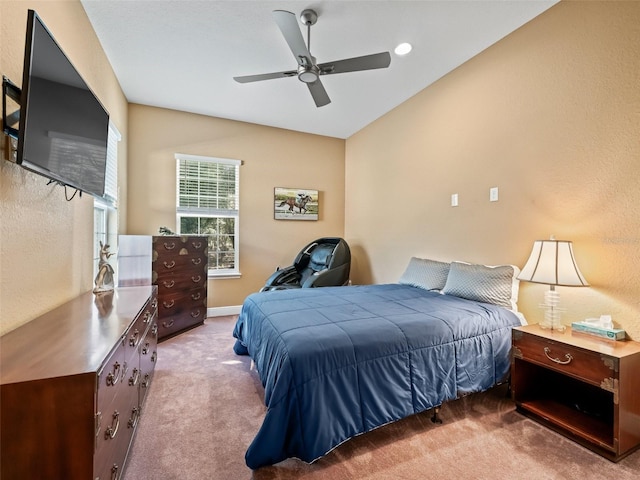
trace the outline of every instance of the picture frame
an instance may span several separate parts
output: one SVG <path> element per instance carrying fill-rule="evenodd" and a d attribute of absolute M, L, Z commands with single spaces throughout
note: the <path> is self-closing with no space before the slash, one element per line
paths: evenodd
<path fill-rule="evenodd" d="M 319 194 L 318 190 L 301 188 L 274 187 L 274 219 L 279 220 L 312 221 L 317 221 L 319 217 Z"/>

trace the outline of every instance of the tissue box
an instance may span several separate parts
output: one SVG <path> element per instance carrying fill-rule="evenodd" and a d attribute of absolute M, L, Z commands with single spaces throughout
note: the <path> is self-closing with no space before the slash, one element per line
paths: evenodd
<path fill-rule="evenodd" d="M 624 340 L 626 335 L 625 330 L 621 329 L 611 328 L 607 328 L 595 325 L 591 323 L 583 322 L 572 322 L 571 326 L 572 330 L 593 335 L 600 337 L 609 339 L 614 340 Z"/>

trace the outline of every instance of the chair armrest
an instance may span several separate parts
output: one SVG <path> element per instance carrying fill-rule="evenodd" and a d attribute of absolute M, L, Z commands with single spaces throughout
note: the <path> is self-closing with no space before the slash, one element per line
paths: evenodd
<path fill-rule="evenodd" d="M 339 267 L 335 269 L 328 269 L 322 270 L 311 275 L 307 279 L 302 286 L 304 288 L 309 288 L 329 286 L 337 286 L 337 281 L 342 278 L 343 274 L 343 267 Z M 347 282 L 343 283 L 344 286 Z"/>
<path fill-rule="evenodd" d="M 277 270 L 271 274 L 265 283 L 265 287 L 280 285 L 288 283 L 295 283 L 299 280 L 300 276 L 294 266 L 290 266 L 282 269 Z"/>

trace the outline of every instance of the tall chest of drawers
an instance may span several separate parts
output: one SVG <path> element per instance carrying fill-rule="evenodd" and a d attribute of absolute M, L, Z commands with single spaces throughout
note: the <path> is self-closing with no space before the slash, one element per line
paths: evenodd
<path fill-rule="evenodd" d="M 153 236 L 152 241 L 153 248 L 152 261 L 152 283 L 158 287 L 158 312 L 159 340 L 165 339 L 189 329 L 202 324 L 206 318 L 207 306 L 208 258 L 208 248 L 207 237 L 201 236 Z"/>
<path fill-rule="evenodd" d="M 121 477 L 155 367 L 157 338 L 157 309 L 156 286 L 118 288 L 112 293 L 95 296 L 89 292 L 0 337 L 1 380 L 0 431 L 1 479 L 74 479 L 115 480 Z"/>

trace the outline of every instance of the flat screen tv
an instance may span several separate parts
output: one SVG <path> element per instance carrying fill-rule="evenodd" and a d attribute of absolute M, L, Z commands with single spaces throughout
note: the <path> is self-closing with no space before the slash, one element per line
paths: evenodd
<path fill-rule="evenodd" d="M 104 193 L 109 117 L 108 113 L 73 66 L 37 14 L 29 9 L 28 16 L 22 87 L 20 99 L 20 121 L 16 162 L 25 168 L 40 174 L 58 183 L 101 198 Z"/>

